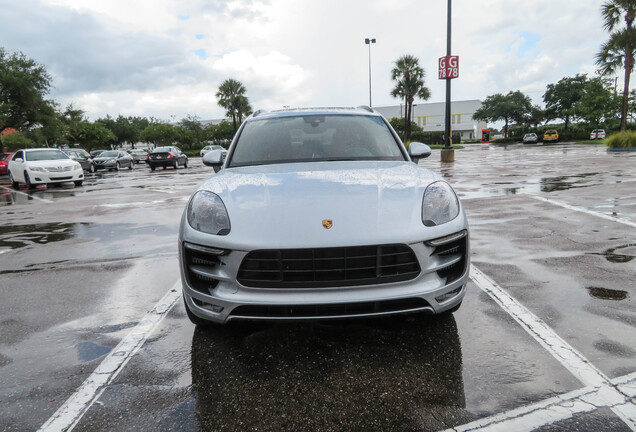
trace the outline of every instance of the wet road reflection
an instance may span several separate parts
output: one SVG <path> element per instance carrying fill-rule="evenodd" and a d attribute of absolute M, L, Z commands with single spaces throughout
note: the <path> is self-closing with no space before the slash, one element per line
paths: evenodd
<path fill-rule="evenodd" d="M 196 416 L 199 430 L 436 430 L 468 421 L 462 375 L 462 352 L 455 319 L 451 316 L 435 319 L 423 315 L 352 323 L 271 325 L 249 324 L 195 331 L 192 343 L 192 388 L 196 401 Z"/>

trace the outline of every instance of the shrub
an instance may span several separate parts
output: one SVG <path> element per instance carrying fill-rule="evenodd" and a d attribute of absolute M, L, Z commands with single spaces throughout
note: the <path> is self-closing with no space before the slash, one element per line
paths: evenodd
<path fill-rule="evenodd" d="M 612 135 L 604 141 L 609 148 L 636 148 L 636 131 L 627 130 L 629 131 L 621 132 Z"/>
<path fill-rule="evenodd" d="M 411 136 L 411 141 L 421 142 L 429 145 L 434 144 L 444 144 L 443 137 L 445 132 L 441 131 L 436 132 L 413 132 Z M 461 143 L 461 133 L 452 133 L 452 141 L 453 145 Z"/>
<path fill-rule="evenodd" d="M 10 151 L 15 151 L 23 148 L 27 148 L 35 146 L 34 142 L 21 133 L 17 133 L 13 133 L 2 137 L 2 147 L 6 147 Z"/>

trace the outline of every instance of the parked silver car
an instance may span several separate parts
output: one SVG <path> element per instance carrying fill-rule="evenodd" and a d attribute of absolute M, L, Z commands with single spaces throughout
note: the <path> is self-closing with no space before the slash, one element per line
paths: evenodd
<path fill-rule="evenodd" d="M 134 168 L 134 161 L 131 155 L 125 151 L 109 150 L 101 153 L 93 159 L 93 164 L 96 171 L 101 169 L 108 170 L 114 170 L 118 171 L 122 168 L 127 168 L 131 170 Z"/>
<path fill-rule="evenodd" d="M 538 143 L 538 137 L 536 133 L 526 133 L 523 138 L 523 142 L 524 144 L 533 143 L 535 144 Z"/>
<path fill-rule="evenodd" d="M 365 317 L 414 312 L 437 314 L 457 310 L 464 296 L 469 266 L 469 232 L 465 213 L 452 187 L 439 175 L 414 163 L 430 155 L 430 147 L 420 143 L 411 143 L 408 152 L 388 122 L 378 113 L 367 107 L 344 109 L 306 109 L 254 114 L 245 121 L 237 133 L 225 162 L 220 151 L 213 151 L 203 156 L 203 163 L 220 171 L 203 183 L 191 197 L 182 216 L 179 235 L 181 276 L 187 314 L 194 324 L 225 323 L 232 320 L 305 320 Z"/>

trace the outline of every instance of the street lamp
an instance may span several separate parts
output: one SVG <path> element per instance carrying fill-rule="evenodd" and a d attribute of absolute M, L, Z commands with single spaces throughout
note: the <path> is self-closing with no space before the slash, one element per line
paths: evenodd
<path fill-rule="evenodd" d="M 365 38 L 365 42 L 369 47 L 369 106 L 372 107 L 371 90 L 371 57 L 370 50 L 371 44 L 377 43 L 375 38 Z"/>

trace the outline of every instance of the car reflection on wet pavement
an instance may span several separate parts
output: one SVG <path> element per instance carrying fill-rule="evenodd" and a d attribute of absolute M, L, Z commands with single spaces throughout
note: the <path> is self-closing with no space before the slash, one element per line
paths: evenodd
<path fill-rule="evenodd" d="M 192 388 L 196 401 L 196 416 L 199 430 L 435 430 L 462 423 L 474 418 L 465 409 L 461 348 L 456 324 L 453 316 L 437 319 L 420 316 L 350 323 L 315 325 L 246 325 L 238 329 L 195 330 L 192 345 Z"/>

